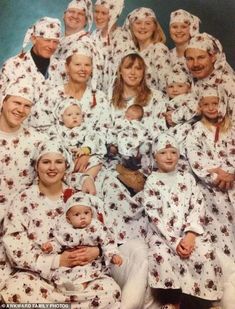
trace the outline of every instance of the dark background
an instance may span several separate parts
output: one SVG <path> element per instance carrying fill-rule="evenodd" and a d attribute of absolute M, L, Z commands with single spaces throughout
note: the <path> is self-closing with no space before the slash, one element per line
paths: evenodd
<path fill-rule="evenodd" d="M 167 37 L 167 44 L 170 49 L 173 46 L 169 36 L 168 28 L 170 13 L 179 8 L 187 10 L 201 19 L 201 32 L 208 32 L 220 40 L 223 46 L 229 63 L 235 68 L 235 0 L 125 0 L 125 8 L 118 22 L 120 26 L 129 12 L 138 7 L 144 6 L 152 8 L 155 12 L 164 30 Z M 33 24 L 38 19 L 44 16 L 56 17 L 62 20 L 63 12 L 70 1 L 66 0 L 0 0 L 0 66 L 8 58 L 20 52 L 25 33 L 29 26 Z"/>

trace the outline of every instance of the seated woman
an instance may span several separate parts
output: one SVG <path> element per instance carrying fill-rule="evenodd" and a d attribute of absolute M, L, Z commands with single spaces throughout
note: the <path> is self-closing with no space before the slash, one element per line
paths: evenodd
<path fill-rule="evenodd" d="M 111 122 L 110 117 L 109 106 L 104 93 L 96 89 L 97 65 L 98 65 L 93 57 L 92 50 L 89 45 L 83 44 L 81 43 L 78 48 L 76 44 L 67 53 L 65 66 L 68 77 L 68 82 L 55 88 L 51 91 L 47 93 L 43 101 L 44 102 L 44 106 L 41 111 L 39 118 L 43 118 L 45 114 L 48 118 L 48 113 L 51 114 L 49 125 L 54 125 L 53 112 L 54 109 L 61 107 L 66 103 L 68 99 L 74 99 L 74 102 L 81 106 L 83 113 L 83 117 L 84 121 L 87 125 L 87 132 L 96 134 L 97 133 L 103 137 L 101 140 L 105 141 L 105 137 L 107 130 Z M 90 158 L 89 154 L 85 154 L 77 158 L 75 166 L 75 171 L 82 172 L 86 172 L 88 163 Z M 101 167 L 99 164 L 96 172 L 93 176 L 97 175 Z"/>
<path fill-rule="evenodd" d="M 166 39 L 163 31 L 159 23 L 153 10 L 149 8 L 142 7 L 136 9 L 130 13 L 127 17 L 123 27 L 126 31 L 128 35 L 129 39 L 124 43 L 124 51 L 122 46 L 116 46 L 115 53 L 120 55 L 121 58 L 126 49 L 131 49 L 135 52 L 138 52 L 144 60 L 146 64 L 147 68 L 147 72 L 146 77 L 148 85 L 151 87 L 161 91 L 165 91 L 166 83 L 166 78 L 169 72 L 170 68 L 170 56 L 169 51 L 165 44 Z"/>
<path fill-rule="evenodd" d="M 85 291 L 73 291 L 64 293 L 60 291 L 52 284 L 47 282 L 52 271 L 60 267 L 67 267 L 71 268 L 80 265 L 85 265 L 94 260 L 99 256 L 99 248 L 90 246 L 79 248 L 73 251 L 64 251 L 60 254 L 44 254 L 38 244 L 50 240 L 50 232 L 56 225 L 59 219 L 64 214 L 64 202 L 63 198 L 67 187 L 63 181 L 64 176 L 69 170 L 71 160 L 67 153 L 57 141 L 51 141 L 41 145 L 38 150 L 35 167 L 38 175 L 38 181 L 18 195 L 9 208 L 6 218 L 5 226 L 4 245 L 14 273 L 7 281 L 5 287 L 1 292 L 4 302 L 9 303 L 73 303 L 83 309 L 91 307 L 108 308 L 120 308 L 120 289 L 113 279 L 109 277 L 95 279 L 87 284 Z"/>
<path fill-rule="evenodd" d="M 116 165 L 112 164 L 107 171 L 103 185 L 104 210 L 107 219 L 106 224 L 114 231 L 119 248 L 124 258 L 121 267 L 113 267 L 113 275 L 122 288 L 122 308 L 128 309 L 147 308 L 146 290 L 147 286 L 147 272 L 148 264 L 146 247 L 143 240 L 145 239 L 147 219 L 143 214 L 143 208 L 141 204 L 142 198 L 142 192 L 136 192 L 119 180 L 118 175 L 115 169 Z M 111 100 L 112 112 L 112 120 L 114 127 L 117 120 L 124 119 L 125 113 L 130 105 L 137 104 L 143 107 L 144 113 L 140 123 L 149 131 L 151 136 L 154 131 L 160 133 L 166 129 L 165 120 L 161 113 L 165 111 L 165 102 L 163 96 L 159 91 L 151 89 L 146 85 L 145 75 L 146 67 L 142 57 L 135 53 L 126 55 L 122 60 L 119 66 L 116 79 L 113 90 L 113 95 Z M 148 155 L 148 143 L 144 140 L 147 149 L 143 148 L 142 154 L 146 161 L 142 159 L 140 169 L 144 170 L 149 168 Z M 137 179 L 133 179 L 131 183 L 135 183 Z"/>

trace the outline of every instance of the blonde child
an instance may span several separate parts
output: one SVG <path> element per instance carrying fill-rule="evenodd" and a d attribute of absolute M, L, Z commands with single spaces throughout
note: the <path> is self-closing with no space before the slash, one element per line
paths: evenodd
<path fill-rule="evenodd" d="M 144 190 L 144 207 L 149 219 L 149 226 L 147 236 L 147 242 L 149 249 L 149 270 L 148 281 L 154 295 L 156 295 L 164 308 L 178 309 L 180 304 L 184 302 L 184 300 L 192 297 L 197 306 L 209 306 L 211 301 L 220 299 L 222 295 L 220 285 L 221 269 L 213 248 L 210 243 L 208 237 L 203 228 L 204 213 L 203 196 L 199 189 L 193 176 L 186 172 L 180 172 L 176 169 L 179 157 L 179 147 L 174 137 L 164 132 L 153 145 L 153 153 L 157 166 L 157 171 L 152 173 L 147 179 Z"/>

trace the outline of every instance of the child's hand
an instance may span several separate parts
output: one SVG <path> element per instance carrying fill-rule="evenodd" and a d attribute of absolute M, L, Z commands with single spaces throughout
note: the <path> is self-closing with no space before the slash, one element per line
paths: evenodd
<path fill-rule="evenodd" d="M 111 264 L 112 263 L 116 265 L 121 266 L 123 261 L 122 257 L 118 255 L 115 254 L 115 256 L 114 254 L 111 260 Z"/>
<path fill-rule="evenodd" d="M 51 243 L 49 242 L 45 242 L 47 243 L 42 244 L 41 248 L 43 252 L 48 253 L 50 253 L 53 249 L 53 247 Z"/>
<path fill-rule="evenodd" d="M 189 232 L 184 236 L 186 237 L 182 238 L 179 244 L 176 249 L 176 250 L 178 254 L 181 258 L 188 258 L 191 254 L 195 247 L 195 244 L 196 234 L 191 232 Z"/>

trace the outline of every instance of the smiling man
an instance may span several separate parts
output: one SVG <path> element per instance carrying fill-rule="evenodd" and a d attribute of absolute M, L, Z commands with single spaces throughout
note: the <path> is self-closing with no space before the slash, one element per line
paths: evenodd
<path fill-rule="evenodd" d="M 23 123 L 30 114 L 34 98 L 34 90 L 28 79 L 22 78 L 18 78 L 15 82 L 9 83 L 2 96 L 0 103 L 1 108 L 0 115 L 0 288 L 9 275 L 10 270 L 1 241 L 3 219 L 5 215 L 5 211 L 9 206 L 11 201 L 18 192 L 30 184 L 31 184 L 35 176 L 34 167 L 32 163 L 37 148 L 40 141 L 44 139 L 43 135 L 37 132 L 32 128 L 24 128 Z"/>
<path fill-rule="evenodd" d="M 210 35 L 206 33 L 200 33 L 192 37 L 186 49 L 185 53 L 186 63 L 190 73 L 193 78 L 193 89 L 197 94 L 202 91 L 205 85 L 213 86 L 218 88 L 219 92 L 227 92 L 229 113 L 232 117 L 234 122 L 235 120 L 235 75 L 233 70 L 227 62 L 221 43 L 217 39 Z"/>

